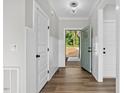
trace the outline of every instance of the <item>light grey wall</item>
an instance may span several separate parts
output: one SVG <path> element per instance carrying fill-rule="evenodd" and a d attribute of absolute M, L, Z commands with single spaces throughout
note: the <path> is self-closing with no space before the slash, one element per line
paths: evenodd
<path fill-rule="evenodd" d="M 4 19 L 3 17 L 4 23 L 4 29 L 3 34 L 4 44 L 4 55 L 3 53 L 4 59 L 4 66 L 9 67 L 18 67 L 19 69 L 19 93 L 36 93 L 36 71 L 35 73 L 36 67 L 36 60 L 35 55 L 36 57 L 36 52 L 35 47 L 36 49 L 35 42 L 35 33 L 33 30 L 33 4 L 34 0 L 4 0 Z M 53 14 L 51 14 L 51 10 L 53 10 L 50 6 L 47 0 L 36 0 L 40 5 L 44 12 L 48 15 L 50 22 L 50 54 L 50 76 L 51 78 L 56 71 L 58 67 L 58 29 L 58 19 L 55 13 Z M 16 49 L 15 47 L 16 44 Z"/>
<path fill-rule="evenodd" d="M 65 67 L 65 31 L 63 31 L 67 28 L 71 28 L 70 29 L 74 28 L 75 30 L 75 28 L 80 29 L 82 29 L 88 25 L 88 20 L 59 20 L 59 67 Z"/>
<path fill-rule="evenodd" d="M 116 16 L 115 5 L 106 5 L 106 8 L 105 6 L 103 13 L 104 11 L 104 17 L 103 15 L 104 19 L 105 20 L 115 20 L 116 18 Z"/>
<path fill-rule="evenodd" d="M 26 46 L 25 42 L 26 40 L 24 28 L 25 24 L 25 0 L 4 0 L 3 3 L 3 43 L 4 41 L 3 46 L 3 58 L 4 62 L 3 63 L 5 67 L 9 67 L 11 68 L 15 67 L 19 68 L 19 92 L 22 93 L 26 93 L 26 61 L 25 59 L 26 55 L 25 55 Z"/>
<path fill-rule="evenodd" d="M 33 1 L 35 0 L 25 0 L 25 26 L 27 26 L 31 28 L 33 27 Z"/>

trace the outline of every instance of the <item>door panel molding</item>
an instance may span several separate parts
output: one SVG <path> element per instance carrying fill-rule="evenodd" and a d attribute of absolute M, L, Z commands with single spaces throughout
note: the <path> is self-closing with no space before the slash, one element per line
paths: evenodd
<path fill-rule="evenodd" d="M 36 77 L 37 81 L 36 79 L 37 89 L 37 93 L 41 92 L 40 91 L 44 86 L 47 82 L 49 78 L 49 72 L 48 74 L 49 66 L 49 52 L 47 50 L 49 47 L 49 28 L 48 30 L 49 23 L 49 19 L 46 13 L 41 9 L 39 5 L 35 2 L 35 6 L 34 15 L 35 15 L 34 22 L 34 27 L 35 27 L 34 29 L 36 33 L 36 54 L 40 56 L 36 58 L 36 65 L 37 63 L 36 70 L 36 74 L 37 72 L 36 76 L 37 78 Z"/>

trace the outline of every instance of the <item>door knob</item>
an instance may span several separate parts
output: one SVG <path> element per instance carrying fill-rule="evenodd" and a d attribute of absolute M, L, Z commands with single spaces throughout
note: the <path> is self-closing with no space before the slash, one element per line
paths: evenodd
<path fill-rule="evenodd" d="M 106 50 L 106 48 L 103 48 L 103 50 Z"/>
<path fill-rule="evenodd" d="M 36 58 L 39 58 L 40 56 L 41 55 L 36 55 Z"/>
<path fill-rule="evenodd" d="M 106 54 L 105 50 L 103 53 L 104 54 Z"/>
<path fill-rule="evenodd" d="M 90 50 L 88 50 L 88 52 L 93 52 Z"/>

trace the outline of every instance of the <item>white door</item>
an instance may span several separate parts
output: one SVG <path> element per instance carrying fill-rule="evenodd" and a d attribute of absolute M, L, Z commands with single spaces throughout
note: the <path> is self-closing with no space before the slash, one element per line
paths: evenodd
<path fill-rule="evenodd" d="M 46 83 L 48 79 L 48 50 L 47 52 L 48 46 L 48 19 L 44 14 L 39 8 L 36 8 L 35 15 L 35 22 L 36 38 L 36 44 L 37 56 L 36 54 L 37 62 L 37 88 L 38 92 L 41 90 Z"/>
<path fill-rule="evenodd" d="M 108 21 L 104 22 L 104 26 L 103 37 L 103 66 L 104 64 L 103 69 L 103 73 L 104 73 L 103 75 L 106 79 L 106 77 L 109 78 L 116 77 L 116 23 L 113 21 L 108 22 L 110 21 L 106 22 Z"/>
<path fill-rule="evenodd" d="M 92 43 L 91 40 L 92 42 L 91 38 L 92 40 L 91 33 L 91 28 L 92 27 L 89 26 L 85 27 L 85 28 L 81 30 L 81 67 L 91 73 L 91 61 L 92 49 L 91 51 L 92 47 Z"/>

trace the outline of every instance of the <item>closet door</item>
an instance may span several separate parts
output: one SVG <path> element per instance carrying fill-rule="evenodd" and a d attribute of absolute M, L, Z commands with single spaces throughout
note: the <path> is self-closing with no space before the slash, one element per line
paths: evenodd
<path fill-rule="evenodd" d="M 37 62 L 37 82 L 38 92 L 43 88 L 46 83 L 48 79 L 48 49 L 47 51 L 48 47 L 48 19 L 44 14 L 39 8 L 36 8 L 35 15 L 35 23 L 36 39 L 36 44 L 37 56 L 36 54 Z"/>
<path fill-rule="evenodd" d="M 104 64 L 103 68 L 104 67 L 103 71 L 105 79 L 106 78 L 111 78 L 116 77 L 116 22 L 114 21 L 104 21 L 104 25 L 103 38 L 103 66 Z"/>

